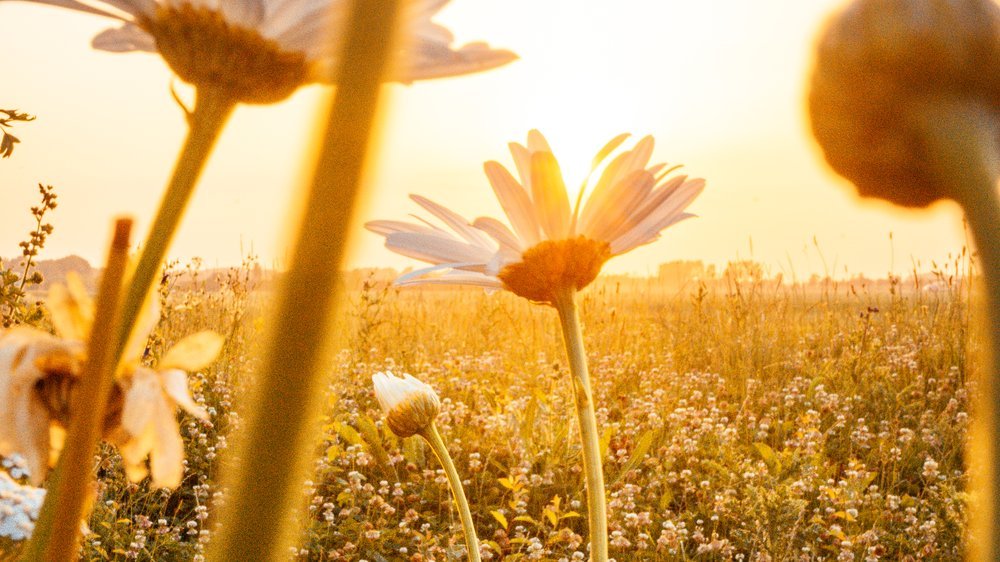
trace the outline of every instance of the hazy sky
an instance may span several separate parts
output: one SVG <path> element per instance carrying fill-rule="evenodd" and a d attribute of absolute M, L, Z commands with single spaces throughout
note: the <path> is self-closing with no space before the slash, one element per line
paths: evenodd
<path fill-rule="evenodd" d="M 963 247 L 961 216 L 955 206 L 942 203 L 928 211 L 904 213 L 881 204 L 860 202 L 845 182 L 827 171 L 810 136 L 803 103 L 813 41 L 827 14 L 842 2 L 834 0 L 708 0 L 677 2 L 658 0 L 455 0 L 436 19 L 451 28 L 461 42 L 482 39 L 518 52 L 520 61 L 486 74 L 390 87 L 379 158 L 359 219 L 402 218 L 418 209 L 405 195 L 416 192 L 442 202 L 466 217 L 501 214 L 481 167 L 493 158 L 509 166 L 508 141 L 522 140 L 530 128 L 539 128 L 548 138 L 569 179 L 582 176 L 591 157 L 610 137 L 625 131 L 657 138 L 653 160 L 684 164 L 688 174 L 707 178 L 708 188 L 690 209 L 700 216 L 669 229 L 659 242 L 609 262 L 607 271 L 648 273 L 664 260 L 699 259 L 722 265 L 731 259 L 752 257 L 789 276 L 823 272 L 880 274 L 909 272 L 912 259 L 940 260 Z M 76 253 L 96 263 L 102 258 L 113 216 L 134 215 L 144 236 L 186 130 L 182 116 L 169 94 L 171 74 L 159 57 L 147 54 L 113 54 L 90 49 L 90 38 L 113 22 L 45 6 L 5 1 L 0 4 L 0 77 L 0 108 L 15 108 L 38 115 L 37 121 L 19 125 L 14 132 L 22 139 L 12 158 L 0 162 L 0 255 L 11 256 L 33 223 L 27 209 L 35 201 L 38 181 L 55 185 L 60 197 L 47 257 Z M 240 107 L 223 135 L 170 252 L 181 260 L 200 255 L 210 266 L 236 263 L 252 249 L 266 265 L 283 262 L 291 204 L 301 182 L 321 88 L 310 86 L 278 106 Z M 357 227 L 351 265 L 404 267 L 415 263 L 382 249 L 382 239 Z"/>

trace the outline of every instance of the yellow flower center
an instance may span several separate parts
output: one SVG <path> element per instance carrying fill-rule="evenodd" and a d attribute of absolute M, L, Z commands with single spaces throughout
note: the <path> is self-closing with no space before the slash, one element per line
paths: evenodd
<path fill-rule="evenodd" d="M 569 288 L 580 290 L 592 282 L 598 275 L 603 265 L 611 256 L 610 247 L 608 243 L 579 236 L 571 239 L 541 242 L 525 251 L 520 262 L 508 265 L 499 272 L 498 277 L 510 291 L 532 301 L 553 304 L 558 290 Z"/>
<path fill-rule="evenodd" d="M 275 103 L 289 97 L 307 78 L 307 65 L 304 53 L 284 51 L 277 43 L 262 36 L 256 30 L 231 26 L 219 12 L 186 4 L 173 7 L 159 6 L 155 18 L 139 21 L 140 25 L 155 38 L 158 51 L 181 79 L 198 87 L 210 87 L 220 90 L 239 102 L 261 104 Z"/>

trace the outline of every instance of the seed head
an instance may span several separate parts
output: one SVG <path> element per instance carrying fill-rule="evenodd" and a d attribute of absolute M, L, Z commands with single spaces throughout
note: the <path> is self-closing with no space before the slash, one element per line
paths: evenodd
<path fill-rule="evenodd" d="M 922 117 L 927 108 L 954 102 L 973 105 L 995 116 L 1000 114 L 1000 7 L 992 0 L 857 0 L 833 17 L 820 37 L 808 102 L 814 134 L 832 168 L 855 184 L 861 196 L 881 198 L 906 207 L 924 207 L 940 199 L 953 197 L 935 176 L 935 166 L 922 131 L 927 125 Z"/>

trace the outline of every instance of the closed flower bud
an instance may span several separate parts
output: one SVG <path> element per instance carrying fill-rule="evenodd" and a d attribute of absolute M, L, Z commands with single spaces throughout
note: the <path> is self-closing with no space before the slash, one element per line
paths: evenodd
<path fill-rule="evenodd" d="M 808 102 L 813 132 L 833 169 L 854 183 L 862 196 L 880 198 L 907 207 L 923 207 L 943 198 L 956 197 L 939 178 L 935 160 L 924 133 L 929 124 L 927 110 L 961 103 L 994 120 L 1000 112 L 1000 9 L 993 0 L 856 0 L 832 19 L 820 38 Z"/>
<path fill-rule="evenodd" d="M 433 388 L 408 374 L 398 377 L 389 372 L 381 372 L 372 376 L 376 397 L 385 413 L 388 426 L 399 437 L 408 437 L 423 432 L 432 425 L 440 409 L 440 401 Z"/>

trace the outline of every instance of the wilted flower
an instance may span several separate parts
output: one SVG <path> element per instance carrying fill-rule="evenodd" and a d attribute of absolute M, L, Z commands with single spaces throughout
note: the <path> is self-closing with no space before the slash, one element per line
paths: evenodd
<path fill-rule="evenodd" d="M 431 386 L 407 374 L 400 378 L 390 372 L 380 372 L 372 376 L 375 394 L 385 414 L 388 427 L 399 437 L 407 437 L 426 431 L 432 424 L 440 411 L 440 400 Z"/>
<path fill-rule="evenodd" d="M 19 327 L 0 334 L 0 454 L 20 453 L 25 457 L 33 483 L 40 482 L 61 449 L 61 442 L 74 402 L 75 388 L 85 354 L 85 346 L 93 321 L 93 304 L 78 276 L 72 274 L 67 277 L 67 285 L 54 285 L 45 304 L 59 338 L 33 328 Z M 141 315 L 138 328 L 129 340 L 104 421 L 105 436 L 120 446 L 128 475 L 135 481 L 145 476 L 144 460 L 147 454 L 151 456 L 153 484 L 173 488 L 180 483 L 183 449 L 175 414 L 178 405 L 196 417 L 206 419 L 206 413 L 192 401 L 188 392 L 185 371 L 199 370 L 212 361 L 221 349 L 223 338 L 214 332 L 199 332 L 181 340 L 164 354 L 156 369 L 140 366 L 147 339 L 159 318 L 153 299 Z"/>
<path fill-rule="evenodd" d="M 73 0 L 29 0 L 109 17 L 125 22 L 121 27 L 107 30 L 94 37 L 94 48 L 116 52 L 143 51 L 158 52 L 180 78 L 196 86 L 217 89 L 235 101 L 249 103 L 272 103 L 283 100 L 306 82 L 331 82 L 336 71 L 340 32 L 344 24 L 347 2 L 343 0 L 101 0 L 90 3 Z M 392 78 L 402 82 L 464 74 L 494 68 L 517 58 L 508 51 L 490 49 L 485 43 L 473 43 L 457 49 L 452 48 L 453 37 L 447 29 L 432 22 L 431 18 L 448 0 L 414 0 L 406 4 L 402 26 L 406 33 L 398 69 Z"/>
<path fill-rule="evenodd" d="M 506 289 L 535 302 L 553 303 L 557 291 L 568 288 L 578 290 L 593 282 L 606 260 L 658 239 L 663 229 L 693 215 L 683 212 L 704 188 L 704 180 L 669 175 L 678 168 L 659 164 L 647 168 L 654 142 L 649 136 L 607 162 L 585 203 L 581 199 L 572 207 L 557 161 L 543 136 L 536 129 L 529 132 L 527 147 L 512 142 L 510 147 L 520 178 L 520 183 L 500 163 L 486 162 L 484 170 L 513 228 L 496 219 L 482 216 L 472 223 L 440 205 L 416 195 L 411 198 L 450 228 L 451 232 L 437 226 L 396 221 L 372 221 L 365 227 L 386 237 L 386 246 L 395 252 L 434 264 L 431 268 L 419 269 L 397 280 L 402 284 L 431 283 L 454 283 Z M 608 143 L 594 158 L 593 170 L 599 169 L 628 136 L 622 134 Z M 426 276 L 442 269 L 451 270 L 442 276 Z"/>
<path fill-rule="evenodd" d="M 64 415 L 72 398 L 69 393 L 70 381 L 79 375 L 84 347 L 82 343 L 61 339 L 39 330 L 26 327 L 16 327 L 0 333 L 0 455 L 20 454 L 24 457 L 32 483 L 38 484 L 43 480 L 49 467 L 51 446 L 50 437 L 52 426 L 67 423 Z"/>
<path fill-rule="evenodd" d="M 924 207 L 942 198 L 956 198 L 936 169 L 940 163 L 929 147 L 925 129 L 938 124 L 921 122 L 926 110 L 956 102 L 970 104 L 993 116 L 994 124 L 1000 112 L 1000 7 L 992 0 L 862 0 L 851 3 L 830 21 L 820 38 L 809 98 L 812 129 L 831 167 L 856 185 L 861 196 L 881 198 L 903 206 Z"/>

